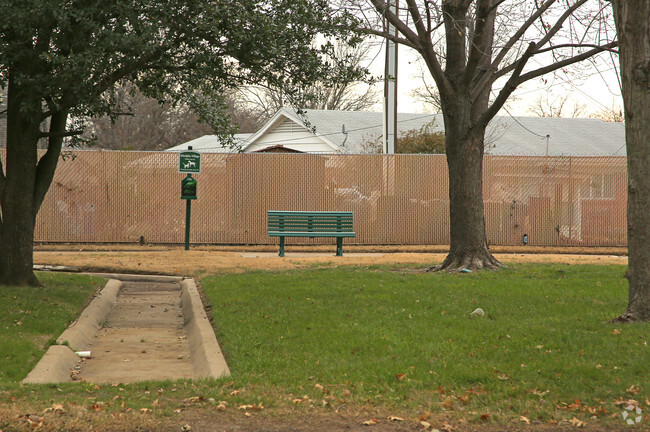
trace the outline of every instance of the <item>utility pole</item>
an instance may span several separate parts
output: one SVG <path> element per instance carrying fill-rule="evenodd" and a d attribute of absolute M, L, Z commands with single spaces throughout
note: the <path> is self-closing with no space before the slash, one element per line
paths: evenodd
<path fill-rule="evenodd" d="M 394 154 L 395 150 L 397 115 L 397 44 L 393 41 L 386 39 L 387 43 L 386 50 L 385 70 L 384 81 L 384 107 L 383 130 L 383 146 L 384 154 Z M 398 0 L 389 0 L 388 3 L 389 8 L 394 14 L 398 15 Z M 397 29 L 389 23 L 387 23 L 387 30 L 390 35 L 397 35 Z"/>

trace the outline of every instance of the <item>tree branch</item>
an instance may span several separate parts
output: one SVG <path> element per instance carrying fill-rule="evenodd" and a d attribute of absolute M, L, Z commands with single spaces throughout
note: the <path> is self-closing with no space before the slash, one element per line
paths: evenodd
<path fill-rule="evenodd" d="M 65 132 L 68 116 L 68 110 L 63 110 L 52 115 L 50 123 L 50 136 L 46 153 L 41 158 L 37 164 L 36 171 L 33 198 L 32 214 L 35 219 L 53 178 L 61 151 L 63 139 Z"/>
<path fill-rule="evenodd" d="M 561 17 L 557 19 L 557 20 L 553 26 L 548 32 L 541 40 L 537 42 L 538 49 L 540 49 L 549 42 L 552 38 L 562 27 L 564 23 L 578 8 L 584 4 L 588 0 L 579 0 L 565 11 Z"/>
<path fill-rule="evenodd" d="M 490 12 L 489 0 L 479 0 L 476 9 L 475 29 L 472 40 L 470 42 L 470 50 L 466 67 L 463 76 L 462 81 L 465 85 L 469 85 L 474 78 L 476 70 L 481 61 L 485 57 L 486 51 L 486 31 L 490 30 L 486 26 Z"/>
<path fill-rule="evenodd" d="M 82 130 L 75 130 L 73 131 L 65 131 L 60 133 L 46 132 L 42 132 L 39 134 L 39 138 L 63 138 L 75 136 L 78 136 L 84 133 L 83 132 Z"/>
<path fill-rule="evenodd" d="M 593 49 L 578 55 L 529 72 L 519 77 L 517 85 L 529 80 L 543 75 L 581 61 L 600 53 L 611 49 L 618 46 L 618 40 L 602 46 Z"/>
<path fill-rule="evenodd" d="M 381 0 L 370 0 L 379 14 L 383 17 L 392 25 L 408 40 L 412 43 L 415 49 L 420 50 L 420 40 L 417 34 L 414 32 L 391 11 L 387 3 Z"/>
<path fill-rule="evenodd" d="M 540 54 L 551 51 L 564 48 L 601 48 L 605 51 L 609 51 L 618 54 L 618 50 L 612 49 L 611 48 L 607 49 L 603 45 L 591 44 L 583 44 L 577 43 L 579 44 L 566 44 L 554 45 L 536 52 L 535 55 Z"/>
<path fill-rule="evenodd" d="M 2 206 L 1 205 L 4 201 L 4 193 L 6 185 L 6 178 L 4 172 L 2 161 L 0 158 L 0 207 Z M 2 222 L 2 216 L 0 213 L 0 225 Z"/>
<path fill-rule="evenodd" d="M 399 36 L 392 35 L 387 32 L 367 28 L 358 29 L 358 31 L 363 34 L 367 34 L 381 37 L 385 39 L 390 40 L 396 43 L 408 46 L 418 51 L 420 51 L 422 47 L 417 45 L 413 44 L 410 40 L 398 37 Z"/>
<path fill-rule="evenodd" d="M 497 72 L 499 65 L 514 46 L 536 20 L 558 0 L 546 0 L 543 4 L 539 6 L 538 10 L 526 20 L 520 28 L 514 33 L 495 57 L 482 79 L 477 82 L 471 93 L 472 101 L 482 92 L 486 85 L 487 85 L 494 81 L 493 77 Z M 512 64 L 518 64 L 516 62 Z"/>
<path fill-rule="evenodd" d="M 410 14 L 413 19 L 413 22 L 415 26 L 420 39 L 421 40 L 426 37 L 430 35 L 430 33 L 425 26 L 420 13 L 417 5 L 414 0 L 406 0 L 408 6 L 408 10 Z"/>
<path fill-rule="evenodd" d="M 535 43 L 531 42 L 526 50 L 517 63 L 517 66 L 497 97 L 486 111 L 482 114 L 477 122 L 480 125 L 487 125 L 489 122 L 498 112 L 505 103 L 509 97 L 521 82 L 519 81 L 519 77 L 524 67 L 535 51 L 536 47 Z"/>

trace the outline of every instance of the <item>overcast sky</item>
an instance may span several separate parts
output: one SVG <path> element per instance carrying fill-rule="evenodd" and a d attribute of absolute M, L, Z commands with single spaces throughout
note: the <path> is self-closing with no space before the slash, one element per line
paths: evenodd
<path fill-rule="evenodd" d="M 551 74 L 543 77 L 544 81 L 539 78 L 525 83 L 517 89 L 506 105 L 508 112 L 515 116 L 534 116 L 529 111 L 530 107 L 541 96 L 548 97 L 551 102 L 557 97 L 569 94 L 569 100 L 565 106 L 566 115 L 569 116 L 574 103 L 586 105 L 585 116 L 591 113 L 610 108 L 614 106 L 622 107 L 621 91 L 619 85 L 614 64 L 618 59 L 616 55 L 606 54 L 602 56 L 598 69 L 589 63 L 583 62 L 580 66 L 580 72 L 570 71 L 568 75 L 560 73 L 555 76 Z M 407 47 L 400 45 L 398 55 L 398 112 L 411 113 L 420 113 L 427 112 L 424 106 L 411 95 L 413 90 L 422 86 L 421 73 L 421 68 L 418 54 Z M 379 48 L 369 60 L 371 72 L 377 76 L 383 76 L 385 56 L 383 48 Z M 502 110 L 499 115 L 509 115 Z M 381 104 L 377 109 L 381 111 Z"/>

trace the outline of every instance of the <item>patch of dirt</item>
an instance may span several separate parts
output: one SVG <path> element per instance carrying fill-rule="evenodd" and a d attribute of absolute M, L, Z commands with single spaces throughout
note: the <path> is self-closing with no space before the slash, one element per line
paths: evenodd
<path fill-rule="evenodd" d="M 429 426 L 425 427 L 417 417 L 406 417 L 401 420 L 392 420 L 385 414 L 361 408 L 352 408 L 339 412 L 317 408 L 309 412 L 272 413 L 268 411 L 249 412 L 233 408 L 218 410 L 213 407 L 192 407 L 166 415 L 160 415 L 153 411 L 130 411 L 110 414 L 102 411 L 88 410 L 79 406 L 62 406 L 65 411 L 55 411 L 34 413 L 15 406 L 8 407 L 0 405 L 0 427 L 9 427 L 8 431 L 20 430 L 59 431 L 77 432 L 92 430 L 98 432 L 287 432 L 422 432 L 430 431 L 451 432 L 512 432 L 516 431 L 537 432 L 575 431 L 594 432 L 632 432 L 648 430 L 638 426 L 629 426 L 622 422 L 609 421 L 604 423 L 585 421 L 579 429 L 568 422 L 553 424 L 531 421 L 529 425 L 515 420 L 504 424 L 481 423 L 447 420 L 443 414 L 425 419 Z"/>
<path fill-rule="evenodd" d="M 287 270 L 317 266 L 357 265 L 363 266 L 387 264 L 391 265 L 422 266 L 439 265 L 446 256 L 446 248 L 433 246 L 386 246 L 366 247 L 352 246 L 345 248 L 343 257 L 334 256 L 335 245 L 309 247 L 289 246 L 284 258 L 277 257 L 277 248 L 272 246 L 244 247 L 196 247 L 186 252 L 182 246 L 98 245 L 46 245 L 35 248 L 34 263 L 42 265 L 52 265 L 73 266 L 84 271 L 171 275 L 200 277 L 204 275 L 253 270 Z M 517 262 L 548 262 L 574 264 L 627 264 L 627 250 L 623 248 L 521 248 L 491 248 L 496 258 L 505 264 Z"/>

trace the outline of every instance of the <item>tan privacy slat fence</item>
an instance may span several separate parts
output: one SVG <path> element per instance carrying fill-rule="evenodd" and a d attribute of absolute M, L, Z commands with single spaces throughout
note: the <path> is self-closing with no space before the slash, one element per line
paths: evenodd
<path fill-rule="evenodd" d="M 273 244 L 279 241 L 266 234 L 266 210 L 340 210 L 353 212 L 356 238 L 344 240 L 349 244 L 449 244 L 448 180 L 445 157 L 440 155 L 398 155 L 202 154 L 202 173 L 194 176 L 198 181 L 198 199 L 192 202 L 191 242 L 214 244 Z M 484 193 L 488 242 L 493 245 L 520 245 L 526 233 L 530 245 L 626 246 L 626 157 L 538 157 L 486 156 L 484 163 Z M 55 178 L 37 219 L 36 240 L 43 242 L 138 242 L 142 235 L 146 243 L 180 243 L 184 242 L 185 202 L 180 199 L 180 183 L 184 175 L 177 172 L 179 154 L 160 152 L 75 151 L 72 156 L 60 161 Z M 290 243 L 333 243 L 332 239 L 289 238 Z"/>

